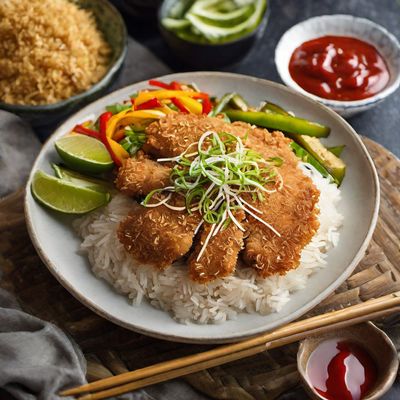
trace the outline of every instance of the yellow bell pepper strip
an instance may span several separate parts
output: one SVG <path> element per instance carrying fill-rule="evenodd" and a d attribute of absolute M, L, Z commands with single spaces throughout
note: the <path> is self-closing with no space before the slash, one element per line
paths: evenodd
<path fill-rule="evenodd" d="M 144 92 L 140 92 L 138 96 L 135 100 L 135 107 L 153 98 L 156 98 L 160 100 L 166 99 L 177 98 L 184 96 L 194 98 L 202 98 L 201 93 L 189 91 L 175 90 L 153 90 L 155 91 Z"/>
<path fill-rule="evenodd" d="M 116 164 L 121 167 L 124 161 L 125 160 L 130 157 L 128 152 L 117 142 L 113 139 L 107 138 L 110 147 L 114 156 L 115 157 L 119 160 Z"/>
<path fill-rule="evenodd" d="M 166 114 L 176 113 L 176 111 L 171 109 L 171 108 L 166 105 L 167 104 L 162 103 L 162 107 L 154 109 L 160 111 Z"/>
<path fill-rule="evenodd" d="M 136 111 L 128 110 L 117 114 L 111 117 L 107 124 L 107 129 L 106 131 L 107 137 L 112 138 L 119 126 L 134 125 L 146 119 L 158 119 L 164 117 L 166 113 L 156 110 L 140 110 Z"/>
<path fill-rule="evenodd" d="M 107 149 L 115 165 L 119 167 L 122 166 L 124 159 L 129 158 L 129 153 L 120 145 L 115 141 L 106 135 L 108 124 L 113 116 L 111 112 L 106 112 L 101 114 L 99 118 L 99 135 L 100 139 Z"/>
<path fill-rule="evenodd" d="M 202 104 L 199 102 L 189 97 L 185 96 L 180 96 L 176 98 L 180 101 L 190 113 L 197 114 L 201 114 L 202 112 Z"/>

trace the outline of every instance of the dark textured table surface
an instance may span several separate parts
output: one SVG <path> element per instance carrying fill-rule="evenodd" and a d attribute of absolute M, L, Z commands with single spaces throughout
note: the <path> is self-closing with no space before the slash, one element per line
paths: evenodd
<path fill-rule="evenodd" d="M 370 19 L 386 28 L 400 40 L 400 0 L 382 0 L 376 1 L 366 0 L 270 0 L 271 14 L 267 28 L 263 37 L 242 61 L 234 65 L 223 68 L 222 70 L 256 76 L 274 81 L 281 82 L 274 63 L 274 56 L 275 46 L 284 32 L 295 24 L 313 16 L 328 14 L 350 14 Z M 385 101 L 371 110 L 359 115 L 352 117 L 349 121 L 356 131 L 376 141 L 392 151 L 395 155 L 400 156 L 400 132 L 399 128 L 400 116 L 400 90 Z M 186 67 L 177 63 L 172 54 L 159 34 L 156 23 L 151 21 L 143 21 L 130 17 L 125 17 L 130 35 L 148 48 L 168 65 L 173 71 L 186 71 Z M 124 0 L 114 0 L 115 5 L 119 6 Z"/>

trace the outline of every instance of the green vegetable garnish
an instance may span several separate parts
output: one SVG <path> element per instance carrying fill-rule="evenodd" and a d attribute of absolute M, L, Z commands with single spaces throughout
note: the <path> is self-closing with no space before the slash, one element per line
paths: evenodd
<path fill-rule="evenodd" d="M 112 105 L 106 106 L 106 110 L 110 112 L 114 115 L 119 113 L 119 112 L 131 109 L 132 106 L 129 104 L 123 104 L 117 103 Z"/>
<path fill-rule="evenodd" d="M 227 105 L 232 99 L 236 94 L 236 93 L 232 92 L 234 93 L 228 93 L 221 97 L 217 104 L 214 108 L 210 113 L 209 116 L 215 116 L 219 114 L 225 109 Z"/>
<path fill-rule="evenodd" d="M 146 139 L 146 136 L 144 132 L 136 132 L 132 129 L 133 128 L 129 126 L 125 128 L 125 138 L 120 141 L 121 146 L 132 156 L 133 155 L 142 147 Z"/>
<path fill-rule="evenodd" d="M 172 209 L 181 211 L 186 210 L 190 213 L 199 212 L 203 218 L 198 226 L 196 232 L 204 222 L 213 224 L 209 236 L 198 256 L 200 258 L 210 237 L 215 235 L 229 223 L 233 222 L 240 230 L 244 231 L 243 227 L 235 217 L 235 211 L 242 210 L 249 214 L 272 230 L 278 237 L 280 233 L 258 215 L 263 213 L 243 198 L 249 196 L 254 200 L 264 200 L 264 194 L 272 193 L 282 186 L 283 182 L 277 167 L 284 161 L 278 157 L 266 159 L 256 152 L 245 147 L 242 139 L 228 133 L 219 133 L 208 131 L 202 135 L 198 142 L 191 145 L 179 156 L 168 158 L 158 159 L 157 162 L 171 162 L 175 163 L 171 173 L 172 185 L 164 188 L 155 190 L 148 194 L 141 204 L 147 207 L 155 207 L 163 205 Z M 174 192 L 184 196 L 185 205 L 180 207 L 168 204 Z M 161 195 L 157 197 L 157 203 L 150 202 L 156 194 Z"/>

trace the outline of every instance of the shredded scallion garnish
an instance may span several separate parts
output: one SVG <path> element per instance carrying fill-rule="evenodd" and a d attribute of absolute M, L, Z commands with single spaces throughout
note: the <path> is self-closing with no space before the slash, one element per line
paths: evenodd
<path fill-rule="evenodd" d="M 207 131 L 200 138 L 198 142 L 192 144 L 179 156 L 168 158 L 159 158 L 157 162 L 170 162 L 175 163 L 171 173 L 171 186 L 154 190 L 147 195 L 141 204 L 147 207 L 155 207 L 163 205 L 174 210 L 186 210 L 190 213 L 199 212 L 203 219 L 195 230 L 195 234 L 205 222 L 213 225 L 197 258 L 200 259 L 210 239 L 232 222 L 241 230 L 245 230 L 240 222 L 234 216 L 239 209 L 249 214 L 272 230 L 276 235 L 280 236 L 279 232 L 259 216 L 263 213 L 243 198 L 244 194 L 250 194 L 252 199 L 261 201 L 269 194 L 282 187 L 282 179 L 277 169 L 284 161 L 278 157 L 264 159 L 259 153 L 245 147 L 244 142 L 241 138 L 225 132 L 219 133 L 212 131 Z M 176 206 L 169 203 L 174 192 L 184 197 L 184 206 Z M 151 200 L 156 193 L 163 196 L 157 196 L 157 202 L 152 204 Z"/>

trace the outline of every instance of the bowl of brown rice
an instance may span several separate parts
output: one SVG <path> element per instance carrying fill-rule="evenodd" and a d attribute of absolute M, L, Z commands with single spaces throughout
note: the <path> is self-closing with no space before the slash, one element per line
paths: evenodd
<path fill-rule="evenodd" d="M 0 3 L 0 89 L 0 108 L 17 114 L 35 126 L 46 125 L 56 122 L 79 107 L 99 97 L 115 79 L 126 55 L 127 43 L 127 34 L 124 22 L 118 11 L 106 0 L 6 0 Z"/>

